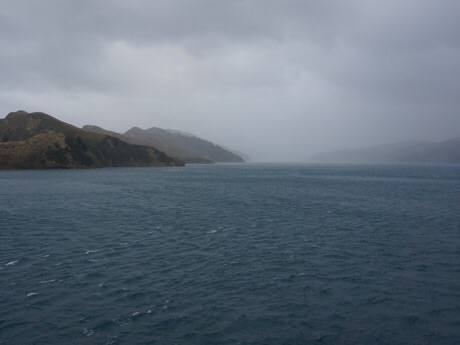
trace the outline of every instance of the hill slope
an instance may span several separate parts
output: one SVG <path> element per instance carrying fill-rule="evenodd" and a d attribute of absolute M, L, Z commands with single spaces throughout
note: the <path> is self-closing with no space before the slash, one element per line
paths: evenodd
<path fill-rule="evenodd" d="M 460 137 L 453 139 L 436 143 L 431 143 L 418 146 L 409 152 L 405 152 L 404 154 L 399 154 L 395 161 L 402 162 L 408 162 L 435 163 L 452 163 L 456 164 L 460 163 Z"/>
<path fill-rule="evenodd" d="M 138 140 L 156 147 L 173 156 L 178 157 L 186 162 L 194 163 L 207 162 L 244 162 L 243 158 L 238 155 L 223 148 L 209 141 L 199 138 L 195 136 L 177 131 L 166 130 L 154 127 L 145 130 L 135 127 L 123 134 L 134 140 Z"/>
<path fill-rule="evenodd" d="M 89 132 L 101 134 L 114 137 L 122 141 L 126 142 L 130 144 L 138 145 L 151 146 L 144 142 L 125 136 L 122 134 L 104 129 L 100 127 L 92 125 L 86 125 L 82 127 L 82 129 Z"/>
<path fill-rule="evenodd" d="M 201 157 L 193 151 L 183 147 L 163 137 L 150 134 L 139 128 L 135 127 L 129 131 L 132 137 L 114 132 L 106 130 L 97 126 L 89 125 L 85 125 L 81 129 L 91 132 L 112 136 L 128 143 L 153 147 L 158 148 L 169 155 L 177 158 L 187 163 L 211 164 L 214 161 Z"/>
<path fill-rule="evenodd" d="M 352 149 L 321 153 L 312 157 L 309 161 L 321 163 L 460 163 L 460 138 L 450 140 L 441 142 L 425 142 L 419 141 L 403 142 L 379 145 L 358 149 Z"/>
<path fill-rule="evenodd" d="M 151 147 L 130 144 L 110 136 L 88 132 L 58 120 L 51 116 L 40 112 L 30 113 L 19 111 L 7 115 L 4 119 L 0 119 L 0 169 L 23 168 L 81 168 L 104 167 L 139 166 L 182 166 L 183 162 Z"/>

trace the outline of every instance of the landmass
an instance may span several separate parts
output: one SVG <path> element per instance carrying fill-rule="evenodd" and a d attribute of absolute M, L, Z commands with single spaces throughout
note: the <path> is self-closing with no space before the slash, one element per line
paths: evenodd
<path fill-rule="evenodd" d="M 198 137 L 192 134 L 176 130 L 167 130 L 155 127 L 150 128 L 145 130 L 137 127 L 132 128 L 123 134 L 108 131 L 99 127 L 87 125 L 82 128 L 85 130 L 114 136 L 128 143 L 138 144 L 152 146 L 157 148 L 169 155 L 177 158 L 187 163 L 204 164 L 215 163 L 241 163 L 245 162 L 241 155 L 229 149 Z"/>
<path fill-rule="evenodd" d="M 418 141 L 409 141 L 379 145 L 364 148 L 341 150 L 321 153 L 312 157 L 309 161 L 320 163 L 435 163 L 456 164 L 460 164 L 460 137 L 440 142 Z"/>
<path fill-rule="evenodd" d="M 59 120 L 47 114 L 39 112 L 30 113 L 23 111 L 16 111 L 8 114 L 4 119 L 0 119 L 0 169 L 39 169 L 62 168 L 90 168 L 113 167 L 148 167 L 183 166 L 184 162 L 179 159 L 170 156 L 156 148 L 144 145 L 136 145 L 119 139 L 113 136 L 86 131 Z"/>

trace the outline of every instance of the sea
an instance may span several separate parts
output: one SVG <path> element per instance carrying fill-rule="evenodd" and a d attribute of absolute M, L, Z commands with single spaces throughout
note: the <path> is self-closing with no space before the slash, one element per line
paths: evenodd
<path fill-rule="evenodd" d="M 460 344 L 460 165 L 363 165 L 254 164 L 189 165 L 183 168 L 116 168 L 81 170 L 31 170 L 0 171 L 0 345 L 38 344 L 421 344 Z"/>

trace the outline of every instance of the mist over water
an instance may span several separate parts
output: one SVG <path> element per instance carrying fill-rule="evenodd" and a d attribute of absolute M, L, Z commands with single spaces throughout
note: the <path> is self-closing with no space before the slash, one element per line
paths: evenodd
<path fill-rule="evenodd" d="M 0 173 L 0 188 L 3 200 L 0 209 L 0 344 L 311 344 L 458 344 L 460 340 L 460 168 L 455 166 L 351 165 L 247 165 L 189 166 L 171 169 L 133 168 L 68 171 L 4 171 Z"/>

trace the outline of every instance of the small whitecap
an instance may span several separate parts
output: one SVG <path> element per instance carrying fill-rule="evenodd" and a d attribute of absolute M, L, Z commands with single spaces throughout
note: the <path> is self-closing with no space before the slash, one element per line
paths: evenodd
<path fill-rule="evenodd" d="M 48 280 L 40 281 L 39 284 L 44 284 L 51 283 L 56 281 L 56 279 L 50 279 L 52 280 Z"/>
<path fill-rule="evenodd" d="M 27 297 L 32 297 L 30 296 L 38 295 L 38 293 L 34 292 L 32 292 L 28 294 L 27 293 Z"/>
<path fill-rule="evenodd" d="M 164 307 L 163 305 L 163 310 L 167 310 L 168 308 L 168 306 L 167 306 L 170 301 L 171 300 L 166 300 L 165 303 Z"/>
<path fill-rule="evenodd" d="M 97 252 L 97 250 L 88 250 L 88 252 L 87 250 L 85 254 L 88 255 L 88 254 Z"/>
<path fill-rule="evenodd" d="M 152 312 L 152 310 L 148 310 L 147 313 L 147 314 L 151 314 Z"/>
<path fill-rule="evenodd" d="M 20 261 L 18 260 L 14 260 L 16 261 L 7 262 L 9 263 L 5 264 L 5 266 L 10 266 L 14 265 Z"/>
<path fill-rule="evenodd" d="M 134 317 L 138 316 L 139 314 L 140 316 L 140 312 L 135 312 L 131 315 Z"/>
<path fill-rule="evenodd" d="M 83 329 L 82 333 L 87 336 L 88 336 L 88 337 L 93 335 L 94 333 L 95 332 L 91 329 L 84 328 L 86 329 Z"/>
<path fill-rule="evenodd" d="M 50 257 L 49 256 L 51 255 L 47 254 L 42 256 L 44 258 Z"/>

